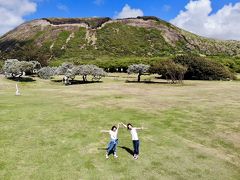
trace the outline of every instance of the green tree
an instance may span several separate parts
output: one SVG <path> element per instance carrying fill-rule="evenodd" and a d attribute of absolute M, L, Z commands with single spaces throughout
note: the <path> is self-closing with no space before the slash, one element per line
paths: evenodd
<path fill-rule="evenodd" d="M 171 79 L 172 81 L 172 83 L 182 83 L 184 76 L 187 71 L 187 67 L 184 66 L 180 64 L 175 63 L 171 60 L 167 61 L 164 61 L 156 64 L 152 66 L 151 65 L 150 72 L 152 73 L 156 73 L 160 75 L 161 75 L 167 79 Z"/>
<path fill-rule="evenodd" d="M 234 77 L 232 73 L 224 66 L 221 64 L 217 62 L 206 59 L 205 58 L 191 55 L 185 55 L 183 56 L 178 56 L 173 59 L 174 62 L 182 65 L 188 67 L 187 71 L 185 75 L 185 79 L 208 80 L 222 80 L 233 79 Z"/>

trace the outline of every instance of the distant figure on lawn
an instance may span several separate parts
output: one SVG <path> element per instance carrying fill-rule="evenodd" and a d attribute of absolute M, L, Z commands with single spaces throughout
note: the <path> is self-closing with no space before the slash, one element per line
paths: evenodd
<path fill-rule="evenodd" d="M 15 95 L 18 96 L 20 96 L 20 92 L 17 84 L 16 85 L 16 91 Z"/>
<path fill-rule="evenodd" d="M 134 154 L 133 158 L 136 159 L 138 159 L 139 153 L 139 144 L 140 144 L 137 132 L 137 130 L 142 130 L 145 128 L 141 127 L 142 128 L 133 127 L 132 124 L 129 123 L 126 125 L 122 123 L 123 126 L 126 127 L 129 131 L 130 129 L 130 131 L 132 138 L 133 146 L 134 150 Z"/>
<path fill-rule="evenodd" d="M 110 154 L 111 154 L 112 151 L 113 153 L 115 158 L 117 158 L 118 157 L 116 153 L 117 151 L 118 138 L 117 138 L 119 126 L 120 125 L 119 123 L 117 127 L 115 126 L 112 127 L 111 130 L 101 130 L 101 132 L 105 133 L 109 133 L 110 135 L 111 140 L 110 141 L 107 148 L 106 157 L 108 159 Z"/>

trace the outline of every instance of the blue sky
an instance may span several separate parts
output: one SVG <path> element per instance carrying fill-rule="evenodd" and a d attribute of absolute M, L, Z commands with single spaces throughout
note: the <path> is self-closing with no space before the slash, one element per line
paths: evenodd
<path fill-rule="evenodd" d="M 71 0 L 73 1 L 67 0 L 36 0 L 38 3 L 37 11 L 34 13 L 25 17 L 28 20 L 45 17 L 91 17 L 95 16 L 102 17 L 114 17 L 116 12 L 120 12 L 125 5 L 126 4 L 133 8 L 141 9 L 144 13 L 144 15 L 149 15 L 156 16 L 160 18 L 168 21 L 172 19 L 177 16 L 180 11 L 184 9 L 185 5 L 190 1 L 188 0 Z M 231 3 L 235 3 L 240 2 L 239 0 L 212 0 L 213 13 L 214 13 L 225 5 Z"/>
<path fill-rule="evenodd" d="M 6 0 L 0 0 L 0 35 L 3 34 L 11 29 L 24 22 L 29 20 L 47 17 L 100 17 L 121 18 L 140 15 L 152 16 L 156 16 L 162 19 L 170 22 L 179 27 L 200 35 L 210 37 L 221 39 L 231 39 L 240 40 L 240 26 L 238 21 L 240 21 L 240 0 L 162 0 L 71 0 Z"/>

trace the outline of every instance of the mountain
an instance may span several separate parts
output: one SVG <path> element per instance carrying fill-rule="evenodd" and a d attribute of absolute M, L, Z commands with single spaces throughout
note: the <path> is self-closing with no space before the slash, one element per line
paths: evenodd
<path fill-rule="evenodd" d="M 99 64 L 104 66 L 104 62 L 114 62 L 115 64 L 123 59 L 125 63 L 140 61 L 148 61 L 155 60 L 159 58 L 167 58 L 175 55 L 192 53 L 203 56 L 220 57 L 236 57 L 239 61 L 240 49 L 240 41 L 229 41 L 217 40 L 201 37 L 181 29 L 167 22 L 155 17 L 144 17 L 113 20 L 109 18 L 47 18 L 39 19 L 24 23 L 13 30 L 0 37 L 0 59 L 15 58 L 22 60 L 38 60 L 45 65 L 49 64 L 51 65 L 58 64 L 65 61 L 71 61 L 75 63 L 84 63 L 89 62 Z"/>

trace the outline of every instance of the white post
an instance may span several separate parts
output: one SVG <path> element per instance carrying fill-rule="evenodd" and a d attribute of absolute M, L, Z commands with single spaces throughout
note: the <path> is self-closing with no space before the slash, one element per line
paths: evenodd
<path fill-rule="evenodd" d="M 17 83 L 16 84 L 16 94 L 14 95 L 19 96 L 20 95 L 20 91 L 19 91 Z"/>

